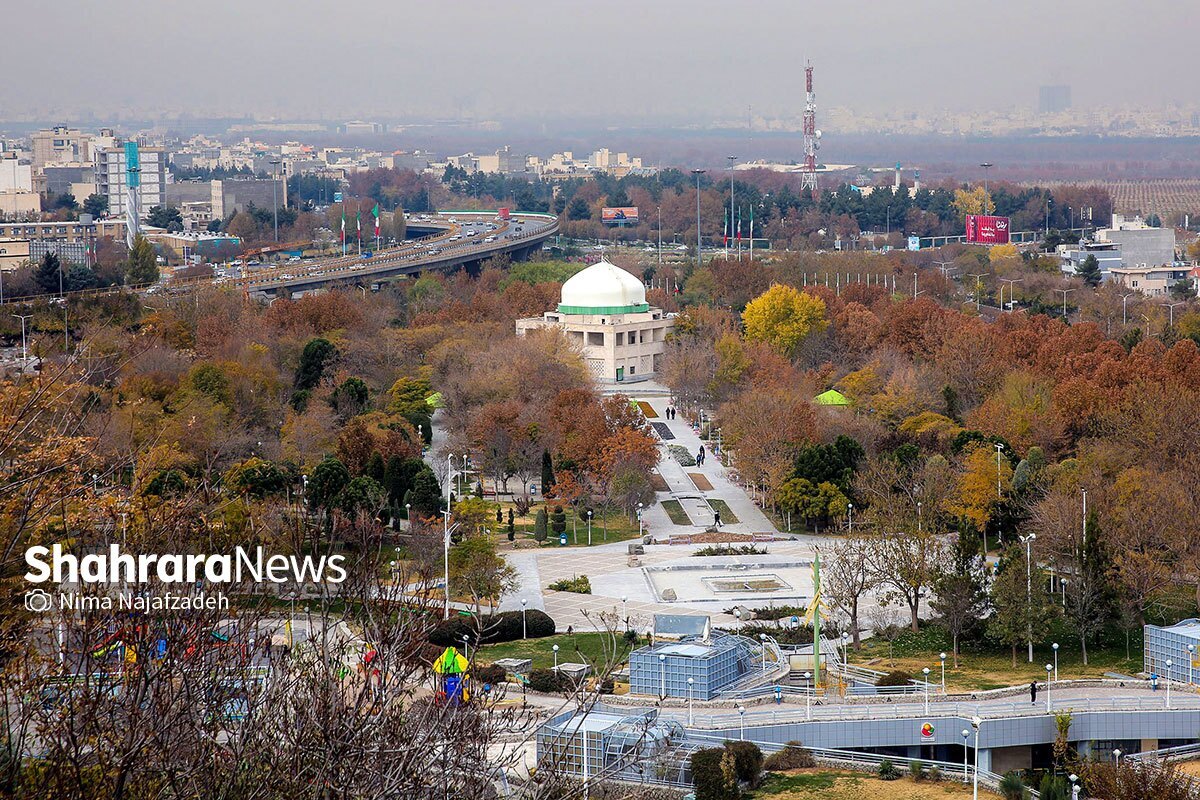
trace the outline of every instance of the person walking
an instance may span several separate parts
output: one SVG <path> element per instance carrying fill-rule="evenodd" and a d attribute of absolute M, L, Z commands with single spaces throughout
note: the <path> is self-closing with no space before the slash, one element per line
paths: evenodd
<path fill-rule="evenodd" d="M 719 528 L 721 524 L 721 519 L 719 510 L 714 509 L 714 526 Z"/>
<path fill-rule="evenodd" d="M 1031 705 L 1036 704 L 1037 692 L 1037 685 L 1036 681 L 1030 682 L 1030 687 Z"/>
<path fill-rule="evenodd" d="M 704 446 L 701 445 L 698 452 L 698 463 L 703 464 L 706 455 Z"/>

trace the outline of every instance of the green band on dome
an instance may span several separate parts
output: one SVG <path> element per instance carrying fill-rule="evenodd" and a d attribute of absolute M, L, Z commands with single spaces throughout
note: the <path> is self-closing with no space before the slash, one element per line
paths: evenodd
<path fill-rule="evenodd" d="M 557 308 L 558 313 L 573 315 L 609 315 L 631 313 L 641 313 L 649 311 L 649 304 L 645 303 L 620 306 L 582 306 L 566 305 L 560 303 Z"/>

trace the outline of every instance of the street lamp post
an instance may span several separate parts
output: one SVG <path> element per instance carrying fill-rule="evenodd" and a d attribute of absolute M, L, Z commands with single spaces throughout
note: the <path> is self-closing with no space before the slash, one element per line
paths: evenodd
<path fill-rule="evenodd" d="M 11 316 L 19 319 L 21 323 L 22 341 L 22 373 L 26 370 L 28 366 L 26 324 L 27 320 L 33 315 L 22 315 L 12 314 Z"/>
<path fill-rule="evenodd" d="M 555 644 L 552 648 L 554 661 L 554 671 L 557 672 L 558 668 L 558 659 L 559 645 Z"/>
<path fill-rule="evenodd" d="M 1059 643 L 1055 642 L 1052 644 L 1052 648 L 1054 657 L 1054 681 L 1058 681 L 1059 678 L 1058 673 L 1058 657 Z"/>
<path fill-rule="evenodd" d="M 746 711 L 745 707 L 739 704 L 738 708 L 740 731 L 739 740 L 745 741 L 744 718 Z"/>
<path fill-rule="evenodd" d="M 942 693 L 946 694 L 946 678 L 945 671 L 947 654 L 944 652 L 940 652 L 939 657 L 941 664 L 941 683 Z"/>
<path fill-rule="evenodd" d="M 665 662 L 666 658 L 665 654 L 659 654 L 660 670 L 660 698 L 664 701 L 666 697 L 665 684 Z"/>
<path fill-rule="evenodd" d="M 521 598 L 522 612 L 522 639 L 527 639 L 527 627 L 526 622 L 527 598 Z"/>
<path fill-rule="evenodd" d="M 853 530 L 853 504 L 848 502 L 848 532 L 852 534 Z"/>
<path fill-rule="evenodd" d="M 765 676 L 767 672 L 767 649 L 766 645 L 767 637 L 766 633 L 760 633 L 759 636 L 762 649 L 762 667 L 763 675 Z"/>
<path fill-rule="evenodd" d="M 927 666 L 922 670 L 924 677 L 924 712 L 927 716 L 929 713 L 929 681 L 928 681 L 930 670 Z"/>
<path fill-rule="evenodd" d="M 1171 707 L 1171 687 L 1172 675 L 1171 675 L 1173 663 L 1171 659 L 1168 659 L 1164 662 L 1167 669 L 1166 706 L 1169 710 Z"/>
<path fill-rule="evenodd" d="M 1123 327 L 1127 326 L 1127 300 L 1131 297 L 1135 296 L 1136 293 L 1130 293 L 1122 296 L 1122 323 Z"/>
<path fill-rule="evenodd" d="M 997 454 L 997 497 L 1002 499 L 1001 480 L 1001 456 L 1003 448 L 1003 443 L 996 443 L 995 446 Z"/>
<path fill-rule="evenodd" d="M 973 800 L 978 800 L 979 770 L 979 738 L 981 726 L 983 721 L 981 717 L 977 716 L 971 719 L 972 728 L 974 729 L 975 739 L 974 745 L 975 749 L 975 762 L 973 788 Z"/>
<path fill-rule="evenodd" d="M 964 757 L 963 763 L 964 765 L 964 770 L 963 783 L 966 784 L 969 779 L 968 761 L 969 745 L 968 741 L 970 733 L 967 729 L 962 729 L 961 734 L 963 739 Z"/>
<path fill-rule="evenodd" d="M 1068 289 L 1055 289 L 1054 291 L 1063 295 L 1063 318 L 1065 322 L 1067 319 L 1067 294 L 1076 290 L 1074 288 L 1070 288 Z"/>
<path fill-rule="evenodd" d="M 1054 668 L 1051 664 L 1047 663 L 1045 666 L 1047 676 L 1046 683 L 1046 694 L 1047 714 L 1051 714 L 1051 676 Z"/>
<path fill-rule="evenodd" d="M 1019 282 L 1023 282 L 1024 279 L 1004 279 L 1000 279 L 1002 283 L 1008 283 L 1010 291 L 1010 304 L 1015 303 L 1015 283 Z M 1004 310 L 1003 297 L 1003 287 L 1001 287 L 1001 302 L 1000 306 L 1002 311 Z"/>
<path fill-rule="evenodd" d="M 806 683 L 806 720 L 811 720 L 811 702 L 813 689 L 811 681 L 812 676 L 811 672 L 805 671 L 804 676 Z"/>
<path fill-rule="evenodd" d="M 1120 764 L 1120 758 L 1123 752 L 1119 749 L 1114 749 L 1113 752 L 1115 759 L 1116 766 L 1119 768 Z"/>
<path fill-rule="evenodd" d="M 1036 534 L 1031 533 L 1023 537 L 1017 537 L 1026 545 L 1027 567 L 1027 614 L 1032 615 L 1031 576 L 1031 542 L 1036 539 Z M 1028 663 L 1033 663 L 1032 624 L 1031 616 L 1027 618 Z"/>
<path fill-rule="evenodd" d="M 1077 782 L 1079 777 L 1073 773 L 1068 776 L 1068 778 L 1071 784 L 1072 800 L 1078 800 L 1080 788 Z"/>
<path fill-rule="evenodd" d="M 588 541 L 588 545 L 591 546 L 592 542 L 591 534 L 592 528 L 592 523 L 593 513 L 592 509 L 588 509 L 586 513 L 587 515 L 587 523 Z"/>
<path fill-rule="evenodd" d="M 975 278 L 975 286 L 974 293 L 976 301 L 976 307 L 977 313 L 980 309 L 980 304 L 982 289 L 982 278 L 990 275 L 990 273 L 968 273 L 969 276 Z"/>
<path fill-rule="evenodd" d="M 730 208 L 729 225 L 727 229 L 727 233 L 731 234 L 734 221 L 734 172 L 733 167 L 736 160 L 736 156 L 731 155 L 726 157 L 729 161 L 730 179 Z M 725 258 L 729 259 L 729 240 L 733 237 L 727 235 L 725 245 Z"/>
<path fill-rule="evenodd" d="M 644 535 L 643 520 L 643 503 L 639 502 L 638 505 L 638 509 L 639 537 L 640 538 Z"/>
<path fill-rule="evenodd" d="M 696 186 L 696 246 L 697 266 L 702 266 L 702 244 L 700 214 L 700 176 L 706 172 L 702 169 L 694 169 L 690 172 L 695 176 Z"/>
<path fill-rule="evenodd" d="M 1193 685 L 1193 675 L 1192 671 L 1193 667 L 1195 649 L 1195 645 L 1189 644 L 1186 648 L 1189 654 L 1188 673 L 1188 681 L 1189 685 Z"/>
<path fill-rule="evenodd" d="M 624 621 L 625 629 L 628 630 L 629 626 L 629 620 L 627 610 L 627 603 L 628 597 L 623 595 L 621 599 L 622 603 L 622 616 Z"/>
<path fill-rule="evenodd" d="M 735 633 L 740 635 L 741 623 L 741 609 L 735 607 L 733 612 L 735 617 Z"/>
<path fill-rule="evenodd" d="M 693 694 L 694 678 L 690 676 L 687 680 L 688 690 L 688 725 L 690 728 L 693 724 Z"/>

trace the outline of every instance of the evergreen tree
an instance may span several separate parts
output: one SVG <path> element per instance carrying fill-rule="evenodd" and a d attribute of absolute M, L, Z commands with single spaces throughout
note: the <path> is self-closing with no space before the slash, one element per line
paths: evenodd
<path fill-rule="evenodd" d="M 988 623 L 988 632 L 994 638 L 1011 647 L 1013 667 L 1017 665 L 1017 649 L 1031 637 L 1033 641 L 1041 641 L 1049 631 L 1050 625 L 1059 610 L 1043 589 L 1048 581 L 1043 571 L 1035 565 L 1031 577 L 1027 578 L 1026 561 L 1024 548 L 1014 544 L 1004 552 L 998 565 L 998 572 L 992 586 L 991 600 L 993 613 Z"/>
<path fill-rule="evenodd" d="M 1115 597 L 1114 589 L 1110 579 L 1112 564 L 1095 511 L 1088 514 L 1086 522 L 1086 542 L 1083 535 L 1074 540 L 1068 556 L 1068 563 L 1072 576 L 1068 583 L 1066 616 L 1080 636 L 1083 665 L 1088 665 L 1087 639 L 1095 636 L 1112 616 Z"/>
<path fill-rule="evenodd" d="M 542 490 L 543 495 L 548 495 L 555 484 L 554 472 L 552 458 L 549 450 L 544 450 L 542 456 L 541 474 Z"/>
<path fill-rule="evenodd" d="M 535 517 L 534 532 L 534 537 L 537 542 L 541 543 L 545 541 L 547 537 L 547 532 L 548 522 L 545 508 L 539 508 Z"/>
<path fill-rule="evenodd" d="M 566 532 L 566 517 L 562 506 L 555 506 L 550 517 L 551 529 L 556 537 L 560 537 Z"/>
<path fill-rule="evenodd" d="M 320 382 L 323 376 L 325 368 L 330 360 L 335 356 L 337 351 L 333 344 L 323 337 L 317 337 L 308 341 L 303 349 L 294 380 L 295 388 L 299 390 L 309 390 L 315 388 Z"/>
<path fill-rule="evenodd" d="M 312 507 L 320 509 L 328 509 L 336 506 L 338 496 L 350 482 L 351 478 L 349 471 L 340 460 L 328 455 L 315 469 L 307 485 L 308 501 Z"/>
<path fill-rule="evenodd" d="M 138 235 L 135 239 L 127 264 L 126 275 L 126 283 L 133 285 L 142 285 L 156 283 L 159 278 L 159 271 L 154 248 L 144 236 Z"/>
<path fill-rule="evenodd" d="M 1098 286 L 1102 279 L 1102 273 L 1095 255 L 1089 254 L 1080 265 L 1077 269 L 1077 275 L 1089 286 L 1094 288 Z"/>
<path fill-rule="evenodd" d="M 63 285 L 64 278 L 61 261 L 54 252 L 46 252 L 34 272 L 34 280 L 45 293 L 58 293 Z"/>
<path fill-rule="evenodd" d="M 430 467 L 426 466 L 414 476 L 412 489 L 408 495 L 407 501 L 411 506 L 412 512 L 428 517 L 435 516 L 441 509 L 441 489 L 436 476 Z"/>

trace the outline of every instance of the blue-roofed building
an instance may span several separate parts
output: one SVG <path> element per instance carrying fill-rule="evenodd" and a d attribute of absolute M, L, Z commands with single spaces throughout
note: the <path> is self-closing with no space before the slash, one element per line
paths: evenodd
<path fill-rule="evenodd" d="M 654 645 L 636 650 L 629 656 L 630 693 L 700 700 L 709 700 L 754 671 L 755 655 L 755 643 L 742 637 L 718 633 L 709 640 L 690 636 L 674 641 L 657 641 Z"/>

